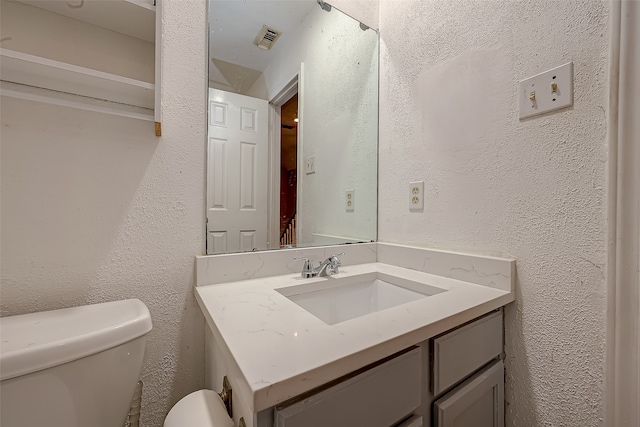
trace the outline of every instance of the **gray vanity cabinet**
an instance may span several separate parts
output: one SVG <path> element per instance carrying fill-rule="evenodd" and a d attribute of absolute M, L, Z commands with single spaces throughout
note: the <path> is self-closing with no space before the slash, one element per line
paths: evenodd
<path fill-rule="evenodd" d="M 504 369 L 502 360 L 498 360 L 488 367 L 479 372 L 434 403 L 434 427 L 499 427 L 504 426 Z"/>
<path fill-rule="evenodd" d="M 431 388 L 434 395 L 438 396 L 478 370 L 488 363 L 502 354 L 503 348 L 503 342 L 502 311 L 497 311 L 475 320 L 468 324 L 443 334 L 432 339 L 432 381 Z"/>
<path fill-rule="evenodd" d="M 421 386 L 420 375 L 422 362 L 421 349 L 414 347 L 408 351 L 315 394 L 297 399 L 293 403 L 274 409 L 275 427 L 351 427 L 356 426 L 379 427 L 389 427 L 403 421 L 403 425 L 423 426 L 421 417 L 414 414 L 421 404 Z"/>
<path fill-rule="evenodd" d="M 498 310 L 426 341 L 413 348 L 354 375 L 317 393 L 300 398 L 274 410 L 275 427 L 345 427 L 350 426 L 385 427 L 504 427 L 504 369 L 502 360 L 503 344 L 503 325 L 502 310 Z"/>
<path fill-rule="evenodd" d="M 252 414 L 246 411 L 247 405 L 240 393 L 234 393 L 234 412 L 237 418 L 244 417 L 247 427 L 351 427 L 355 426 L 380 427 L 504 427 L 503 311 L 497 310 L 413 346 L 382 360 L 273 407 Z M 206 339 L 208 387 L 213 389 L 222 382 L 223 375 L 228 375 L 232 385 L 238 374 L 234 372 L 232 359 L 219 347 L 209 330 Z"/>
<path fill-rule="evenodd" d="M 502 310 L 486 315 L 460 327 L 434 338 L 430 342 L 431 363 L 430 392 L 431 390 L 429 408 L 432 412 L 433 427 L 504 427 L 504 368 L 502 360 L 503 342 L 503 327 Z"/>

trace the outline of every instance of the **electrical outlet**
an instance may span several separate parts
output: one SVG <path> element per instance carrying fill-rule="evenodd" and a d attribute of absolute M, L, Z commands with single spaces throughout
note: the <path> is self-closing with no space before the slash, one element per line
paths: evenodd
<path fill-rule="evenodd" d="M 306 175 L 315 173 L 315 155 L 311 156 L 306 157 L 305 162 L 305 171 Z"/>
<path fill-rule="evenodd" d="M 345 207 L 347 212 L 353 212 L 355 207 L 355 190 L 351 189 L 350 190 L 346 190 L 345 195 Z"/>
<path fill-rule="evenodd" d="M 419 181 L 415 182 L 410 182 L 409 190 L 409 209 L 412 211 L 422 211 L 424 208 L 424 181 Z"/>

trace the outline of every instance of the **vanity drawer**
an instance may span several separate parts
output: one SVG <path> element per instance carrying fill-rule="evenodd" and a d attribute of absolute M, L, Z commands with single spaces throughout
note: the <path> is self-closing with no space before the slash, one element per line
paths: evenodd
<path fill-rule="evenodd" d="M 503 346 L 503 335 L 502 312 L 498 311 L 490 314 L 460 328 L 433 339 L 432 356 L 433 363 L 431 388 L 434 395 L 437 396 L 465 378 L 501 354 Z"/>
<path fill-rule="evenodd" d="M 504 427 L 504 367 L 502 361 L 499 360 L 482 370 L 441 398 L 434 403 L 434 427 Z"/>
<path fill-rule="evenodd" d="M 397 423 L 413 413 L 421 404 L 421 354 L 419 348 L 415 348 L 394 358 L 335 385 L 283 408 L 275 408 L 275 427 L 351 427 L 356 426 L 379 427 L 388 427 Z"/>

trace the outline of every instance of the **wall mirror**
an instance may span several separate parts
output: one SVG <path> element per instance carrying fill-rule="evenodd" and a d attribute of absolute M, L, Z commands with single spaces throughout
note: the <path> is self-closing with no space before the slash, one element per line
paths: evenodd
<path fill-rule="evenodd" d="M 379 40 L 378 33 L 324 2 L 313 0 L 209 0 L 209 51 L 207 198 L 207 253 L 212 254 L 373 241 L 377 236 L 378 65 Z"/>

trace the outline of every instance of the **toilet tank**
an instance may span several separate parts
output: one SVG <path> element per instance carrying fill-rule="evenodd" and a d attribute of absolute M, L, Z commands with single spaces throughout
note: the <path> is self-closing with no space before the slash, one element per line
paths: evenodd
<path fill-rule="evenodd" d="M 38 426 L 59 427 L 123 427 L 140 373 L 144 353 L 145 337 L 152 327 L 149 311 L 140 300 L 133 299 L 78 307 L 0 318 L 0 426 L 5 427 L 33 427 Z"/>

